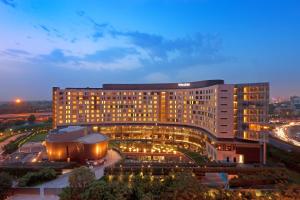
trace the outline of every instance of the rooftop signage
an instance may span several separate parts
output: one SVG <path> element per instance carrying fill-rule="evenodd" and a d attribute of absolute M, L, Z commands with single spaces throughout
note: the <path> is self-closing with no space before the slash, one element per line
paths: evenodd
<path fill-rule="evenodd" d="M 189 87 L 190 85 L 190 83 L 178 83 L 178 86 L 181 87 Z"/>

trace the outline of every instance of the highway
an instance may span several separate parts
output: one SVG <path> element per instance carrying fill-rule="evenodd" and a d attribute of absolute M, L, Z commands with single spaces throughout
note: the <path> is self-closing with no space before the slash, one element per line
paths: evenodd
<path fill-rule="evenodd" d="M 300 147 L 300 142 L 290 137 L 289 137 L 288 133 L 288 129 L 293 126 L 300 126 L 300 122 L 290 122 L 289 124 L 283 125 L 276 128 L 275 131 L 272 132 L 272 136 L 277 137 L 279 139 L 292 144 L 296 146 Z"/>
<path fill-rule="evenodd" d="M 291 151 L 295 152 L 299 152 L 300 154 L 300 147 L 298 147 L 290 143 L 286 142 L 285 141 L 271 135 L 270 134 L 269 140 L 269 144 L 270 144 L 280 149 L 284 149 L 283 150 L 291 152 Z"/>
<path fill-rule="evenodd" d="M 300 152 L 300 142 L 294 139 L 289 137 L 288 130 L 289 127 L 296 126 L 300 125 L 300 122 L 289 122 L 288 124 L 277 126 L 274 131 L 270 132 L 269 139 L 269 144 L 270 144 L 278 148 L 288 151 Z"/>

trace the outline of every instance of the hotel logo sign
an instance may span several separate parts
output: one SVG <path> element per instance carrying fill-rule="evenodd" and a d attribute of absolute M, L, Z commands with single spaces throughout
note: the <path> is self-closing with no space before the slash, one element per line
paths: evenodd
<path fill-rule="evenodd" d="M 189 87 L 190 85 L 190 83 L 178 83 L 178 86 L 181 87 Z"/>

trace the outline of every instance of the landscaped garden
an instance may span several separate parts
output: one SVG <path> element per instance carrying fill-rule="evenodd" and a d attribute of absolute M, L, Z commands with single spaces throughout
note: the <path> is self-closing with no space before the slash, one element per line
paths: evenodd
<path fill-rule="evenodd" d="M 283 169 L 270 169 L 268 170 L 258 171 L 255 173 L 247 174 L 249 173 L 238 173 L 236 177 L 230 180 L 229 183 L 230 187 L 241 187 L 245 188 L 250 187 L 255 187 L 264 186 L 269 185 L 267 186 L 278 184 L 287 184 L 294 183 L 292 179 L 287 175 L 287 170 Z"/>
<path fill-rule="evenodd" d="M 60 200 L 68 200 L 75 199 L 79 200 L 96 199 L 108 199 L 129 200 L 134 199 L 139 200 L 174 199 L 178 200 L 189 199 L 198 199 L 213 200 L 217 199 L 234 200 L 255 199 L 259 199 L 263 200 L 268 199 L 295 199 L 299 197 L 300 191 L 297 187 L 292 185 L 279 187 L 272 191 L 252 190 L 228 190 L 208 187 L 204 185 L 191 173 L 171 173 L 165 176 L 160 176 L 146 175 L 142 173 L 138 174 L 125 174 L 117 176 L 106 176 L 99 180 L 95 180 L 95 176 L 88 168 L 82 167 L 73 171 L 69 179 L 70 186 L 64 189 L 60 196 Z"/>
<path fill-rule="evenodd" d="M 205 155 L 201 155 L 199 152 L 195 152 L 188 149 L 178 148 L 172 145 L 167 145 L 163 144 L 153 143 L 150 141 L 147 142 L 143 141 L 122 141 L 114 140 L 109 142 L 109 147 L 114 149 L 118 151 L 125 158 L 130 159 L 128 158 L 134 159 L 134 156 L 141 161 L 140 157 L 147 158 L 143 161 L 156 161 L 152 159 L 157 157 L 157 161 L 163 162 L 174 161 L 190 163 L 195 163 L 199 165 L 204 165 L 211 162 L 209 160 Z M 161 159 L 158 158 L 161 154 Z M 151 156 L 152 160 L 149 160 Z"/>
<path fill-rule="evenodd" d="M 27 126 L 22 127 L 18 127 L 18 129 L 13 131 L 17 131 L 17 130 L 21 132 L 24 131 L 24 132 L 27 131 L 27 134 L 17 138 L 16 140 L 12 141 L 6 145 L 4 147 L 4 153 L 6 154 L 10 154 L 16 151 L 19 147 L 28 142 L 37 142 L 44 141 L 47 134 L 51 127 L 51 123 L 50 125 L 47 121 L 46 123 L 38 124 L 33 125 L 31 124 Z"/>
<path fill-rule="evenodd" d="M 183 153 L 192 159 L 199 165 L 203 165 L 209 162 L 209 160 L 206 156 L 202 155 L 198 152 L 194 152 L 187 149 L 180 148 L 177 150 Z"/>

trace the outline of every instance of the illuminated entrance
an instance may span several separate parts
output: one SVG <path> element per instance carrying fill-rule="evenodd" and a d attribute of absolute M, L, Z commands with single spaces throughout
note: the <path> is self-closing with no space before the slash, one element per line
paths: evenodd
<path fill-rule="evenodd" d="M 92 127 L 94 131 L 98 130 L 97 131 L 110 137 L 111 140 L 127 140 L 146 141 L 150 141 L 155 144 L 160 144 L 171 145 L 182 148 L 187 148 L 191 150 L 196 151 L 200 153 L 205 153 L 206 144 L 207 140 L 209 143 L 210 141 L 206 134 L 199 130 L 183 127 L 166 126 L 134 125 L 113 125 L 111 126 L 94 126 Z"/>

